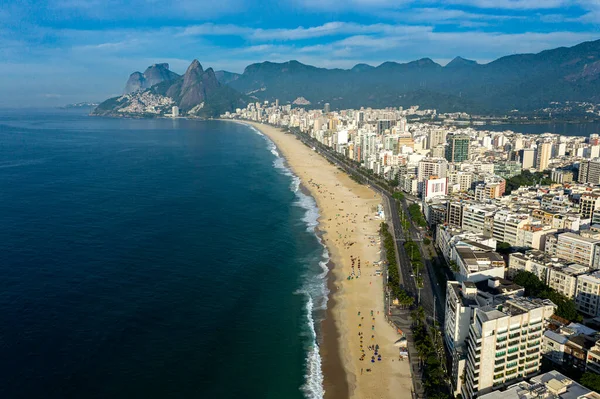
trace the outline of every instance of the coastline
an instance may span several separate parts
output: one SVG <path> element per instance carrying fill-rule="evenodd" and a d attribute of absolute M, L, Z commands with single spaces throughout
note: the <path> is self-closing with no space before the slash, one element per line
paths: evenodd
<path fill-rule="evenodd" d="M 380 276 L 375 273 L 375 262 L 380 260 L 380 255 L 378 227 L 381 221 L 375 217 L 375 212 L 382 199 L 371 189 L 352 181 L 350 177 L 299 141 L 294 135 L 284 133 L 281 129 L 267 125 L 246 121 L 231 121 L 253 127 L 269 138 L 275 145 L 289 167 L 300 180 L 301 188 L 308 191 L 317 204 L 320 214 L 316 230 L 329 254 L 327 285 L 329 289 L 329 295 L 325 318 L 320 324 L 319 350 L 322 361 L 323 383 L 326 399 L 349 398 L 374 398 L 397 397 L 399 392 L 405 392 L 405 397 L 409 399 L 412 386 L 408 362 L 398 361 L 398 349 L 392 345 L 398 338 L 395 329 L 386 322 L 383 310 L 383 290 Z M 354 266 L 358 258 L 358 271 Z M 360 266 L 362 260 L 362 279 Z M 379 349 L 375 353 L 375 344 Z M 379 359 L 372 355 L 381 355 Z"/>

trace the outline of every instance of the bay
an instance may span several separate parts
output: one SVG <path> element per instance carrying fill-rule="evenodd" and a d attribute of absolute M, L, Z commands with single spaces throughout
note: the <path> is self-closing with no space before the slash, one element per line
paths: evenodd
<path fill-rule="evenodd" d="M 155 119 L 141 120 L 91 118 L 78 111 L 33 111 L 0 111 L 0 278 L 3 286 L 0 297 L 0 396 L 8 398 L 170 398 L 298 398 L 315 395 L 304 388 L 315 375 L 307 375 L 308 359 L 315 346 L 313 318 L 318 320 L 321 311 L 307 307 L 309 302 L 324 303 L 322 274 L 323 248 L 310 225 L 306 215 L 316 214 L 315 205 L 297 191 L 297 182 L 270 150 L 270 143 L 247 127 L 227 122 Z"/>

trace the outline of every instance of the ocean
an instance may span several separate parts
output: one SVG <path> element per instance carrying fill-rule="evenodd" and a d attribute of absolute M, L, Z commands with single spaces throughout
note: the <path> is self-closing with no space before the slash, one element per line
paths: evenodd
<path fill-rule="evenodd" d="M 0 111 L 0 319 L 0 398 L 321 398 L 323 394 L 321 365 L 317 347 L 318 327 L 327 306 L 327 253 L 315 231 L 319 212 L 313 199 L 300 190 L 298 178 L 292 174 L 269 140 L 250 127 L 228 122 L 156 119 L 109 119 L 88 117 L 80 111 Z"/>

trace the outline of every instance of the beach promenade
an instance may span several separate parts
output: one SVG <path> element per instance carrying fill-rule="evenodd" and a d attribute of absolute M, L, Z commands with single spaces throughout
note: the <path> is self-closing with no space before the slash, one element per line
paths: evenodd
<path fill-rule="evenodd" d="M 332 290 L 328 318 L 323 324 L 323 341 L 321 345 L 325 382 L 326 398 L 410 398 L 412 386 L 409 361 L 399 359 L 399 349 L 392 344 L 399 338 L 395 328 L 386 321 L 384 313 L 383 275 L 376 272 L 380 267 L 374 263 L 380 260 L 379 226 L 382 221 L 377 216 L 377 206 L 382 203 L 382 198 L 369 188 L 354 181 L 345 173 L 306 146 L 293 135 L 285 133 L 280 129 L 263 124 L 244 122 L 260 130 L 274 142 L 292 170 L 301 180 L 302 185 L 316 200 L 320 210 L 319 229 L 331 255 L 333 280 L 330 286 Z"/>

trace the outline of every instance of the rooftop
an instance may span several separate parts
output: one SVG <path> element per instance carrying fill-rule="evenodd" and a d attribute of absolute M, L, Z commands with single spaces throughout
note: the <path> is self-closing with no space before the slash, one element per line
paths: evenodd
<path fill-rule="evenodd" d="M 481 281 L 475 284 L 478 290 L 482 291 L 494 296 L 500 295 L 504 295 L 525 289 L 523 287 L 508 280 L 500 278 L 495 277 L 484 281 Z"/>
<path fill-rule="evenodd" d="M 600 395 L 582 386 L 576 382 L 556 371 L 551 371 L 531 378 L 529 382 L 523 381 L 511 386 L 503 391 L 495 391 L 485 395 L 480 396 L 479 399 L 577 399 L 585 397 L 591 399 L 598 399 Z"/>

